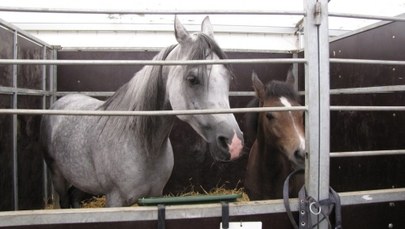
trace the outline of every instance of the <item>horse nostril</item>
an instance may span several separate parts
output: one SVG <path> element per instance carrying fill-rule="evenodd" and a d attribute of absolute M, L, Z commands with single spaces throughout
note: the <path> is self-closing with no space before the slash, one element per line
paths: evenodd
<path fill-rule="evenodd" d="M 217 143 L 219 148 L 224 151 L 228 151 L 228 145 L 227 140 L 229 139 L 223 136 L 219 136 L 218 138 L 217 136 Z"/>
<path fill-rule="evenodd" d="M 295 158 L 299 160 L 305 160 L 305 151 L 301 150 L 296 150 L 294 153 Z"/>

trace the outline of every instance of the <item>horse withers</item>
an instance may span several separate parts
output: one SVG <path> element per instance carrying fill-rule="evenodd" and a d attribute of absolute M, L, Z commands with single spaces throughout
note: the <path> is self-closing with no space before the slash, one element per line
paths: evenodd
<path fill-rule="evenodd" d="M 95 195 L 106 194 L 106 207 L 133 205 L 140 197 L 160 196 L 165 185 L 171 174 L 174 162 L 172 148 L 169 135 L 175 120 L 175 116 L 78 116 L 44 115 L 41 124 L 41 138 L 45 151 L 44 157 L 50 169 L 55 190 L 59 194 L 61 207 L 79 206 L 73 202 L 67 189 L 74 187 L 81 191 Z M 62 97 L 52 105 L 51 109 L 62 110 L 98 110 L 102 111 L 121 110 L 125 111 L 156 110 L 225 109 L 229 108 L 229 86 L 233 75 L 228 65 L 215 64 L 211 65 L 155 65 L 143 67 L 131 80 L 116 91 L 114 95 L 104 102 L 84 95 L 75 94 Z M 210 146 L 210 153 L 216 161 L 228 161 L 240 157 L 243 146 L 243 136 L 233 114 L 210 114 L 208 115 L 177 115 L 179 119 L 189 123 L 192 127 Z M 175 16 L 175 36 L 178 43 L 162 50 L 153 60 L 215 60 L 224 59 L 227 57 L 214 40 L 212 26 L 207 16 L 204 20 L 199 33 L 190 34 Z"/>
<path fill-rule="evenodd" d="M 283 183 L 288 174 L 295 169 L 304 167 L 305 159 L 305 145 L 303 115 L 303 111 L 283 111 L 281 112 L 271 112 L 249 113 L 246 116 L 247 133 L 255 138 L 254 142 L 250 151 L 244 184 L 248 195 L 251 200 L 272 199 L 282 198 Z M 254 72 L 252 74 L 252 81 L 256 96 L 249 104 L 250 107 L 287 107 L 300 106 L 298 93 L 293 87 L 295 80 L 291 70 L 287 74 L 286 82 L 272 81 L 265 86 Z M 294 185 L 291 186 L 294 192 L 302 186 L 303 182 L 303 176 L 300 176 L 293 181 Z"/>

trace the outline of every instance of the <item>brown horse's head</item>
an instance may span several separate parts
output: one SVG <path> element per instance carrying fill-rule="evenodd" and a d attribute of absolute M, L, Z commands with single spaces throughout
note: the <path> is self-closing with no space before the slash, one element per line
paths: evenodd
<path fill-rule="evenodd" d="M 263 112 L 257 114 L 257 137 L 261 137 L 272 149 L 275 149 L 281 153 L 283 157 L 284 157 L 290 161 L 293 168 L 300 168 L 304 167 L 305 151 L 304 125 L 303 120 L 303 111 L 285 111 L 281 112 Z M 274 81 L 265 86 L 253 71 L 252 78 L 253 86 L 256 93 L 258 105 L 262 107 L 285 107 L 300 106 L 298 94 L 293 85 L 295 80 L 293 74 L 289 71 L 286 82 Z"/>
<path fill-rule="evenodd" d="M 246 130 L 247 134 L 254 142 L 250 151 L 249 156 L 244 184 L 250 199 L 254 200 L 263 199 L 274 199 L 282 197 L 283 183 L 288 174 L 293 170 L 299 168 L 303 168 L 305 163 L 305 145 L 303 115 L 303 111 L 283 111 L 275 112 L 248 113 L 246 117 Z M 256 93 L 256 98 L 248 105 L 251 107 L 288 107 L 299 106 L 299 96 L 293 85 L 295 80 L 290 70 L 286 82 L 273 81 L 265 86 L 254 72 L 252 76 L 253 87 Z M 290 191 L 294 192 L 300 188 L 303 182 L 303 176 L 294 180 Z"/>

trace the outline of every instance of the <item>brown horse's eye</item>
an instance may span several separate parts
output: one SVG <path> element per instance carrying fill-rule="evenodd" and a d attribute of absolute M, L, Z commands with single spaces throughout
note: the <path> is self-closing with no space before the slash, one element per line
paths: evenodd
<path fill-rule="evenodd" d="M 194 85 L 199 84 L 199 80 L 196 76 L 192 75 L 190 75 L 186 77 L 186 80 L 192 85 Z"/>
<path fill-rule="evenodd" d="M 274 119 L 274 115 L 272 113 L 268 112 L 267 114 L 266 112 L 266 116 L 268 120 L 270 120 Z"/>

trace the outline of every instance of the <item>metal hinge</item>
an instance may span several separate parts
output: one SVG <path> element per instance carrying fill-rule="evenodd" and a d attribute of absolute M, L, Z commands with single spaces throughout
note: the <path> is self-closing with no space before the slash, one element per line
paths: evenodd
<path fill-rule="evenodd" d="M 322 6 L 321 2 L 316 2 L 315 7 L 314 13 L 315 25 L 320 25 L 321 23 L 321 16 Z"/>

